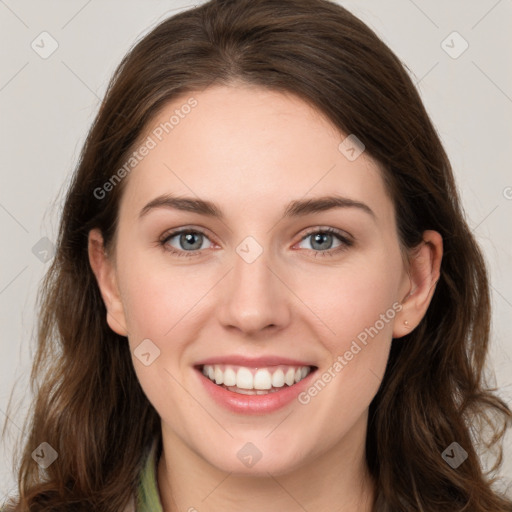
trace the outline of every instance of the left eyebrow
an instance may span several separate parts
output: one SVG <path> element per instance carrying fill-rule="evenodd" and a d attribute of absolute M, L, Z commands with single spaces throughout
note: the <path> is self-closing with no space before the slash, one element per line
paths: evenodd
<path fill-rule="evenodd" d="M 157 208 L 164 208 L 175 209 L 183 211 L 187 211 L 221 219 L 225 219 L 221 210 L 215 203 L 205 200 L 189 197 L 177 197 L 170 194 L 164 194 L 153 199 L 143 207 L 139 214 L 139 219 L 145 215 L 150 211 Z"/>
<path fill-rule="evenodd" d="M 290 202 L 284 210 L 283 217 L 288 218 L 293 217 L 304 216 L 309 214 L 321 212 L 336 208 L 356 208 L 370 215 L 375 219 L 375 214 L 369 206 L 359 201 L 337 195 L 333 195 L 303 200 L 295 200 Z M 177 197 L 170 194 L 164 194 L 153 199 L 143 207 L 139 214 L 139 218 L 144 216 L 153 209 L 160 208 L 168 208 L 191 212 L 215 218 L 224 219 L 225 217 L 220 207 L 213 202 L 201 199 L 189 197 Z"/>

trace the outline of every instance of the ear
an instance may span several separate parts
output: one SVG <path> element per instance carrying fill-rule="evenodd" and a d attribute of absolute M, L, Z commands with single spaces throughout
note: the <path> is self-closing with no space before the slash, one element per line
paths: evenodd
<path fill-rule="evenodd" d="M 127 332 L 125 315 L 117 283 L 117 278 L 114 264 L 111 259 L 107 254 L 104 247 L 103 238 L 100 230 L 96 228 L 89 231 L 88 242 L 88 254 L 90 264 L 97 281 L 107 311 L 107 315 L 106 319 L 109 326 L 114 332 L 123 336 L 127 336 Z"/>
<path fill-rule="evenodd" d="M 442 236 L 436 231 L 428 230 L 423 233 L 423 242 L 413 249 L 410 254 L 408 273 L 408 292 L 401 302 L 403 308 L 396 317 L 393 333 L 393 338 L 400 338 L 415 329 L 425 315 L 434 293 L 440 274 L 440 270 L 443 251 L 443 243 Z"/>

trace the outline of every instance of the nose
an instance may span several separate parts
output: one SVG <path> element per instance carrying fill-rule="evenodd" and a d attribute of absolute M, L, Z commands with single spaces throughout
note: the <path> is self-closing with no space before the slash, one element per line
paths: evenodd
<path fill-rule="evenodd" d="M 236 253 L 233 256 L 233 268 L 224 279 L 220 291 L 220 305 L 217 310 L 218 319 L 224 327 L 231 330 L 236 329 L 247 335 L 256 336 L 259 332 L 274 333 L 286 327 L 290 320 L 290 300 L 293 295 L 287 288 L 278 266 L 268 257 L 268 251 L 264 251 L 252 262 Z"/>

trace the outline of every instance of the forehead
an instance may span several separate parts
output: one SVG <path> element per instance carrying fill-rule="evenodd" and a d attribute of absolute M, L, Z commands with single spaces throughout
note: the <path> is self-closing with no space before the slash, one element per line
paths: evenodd
<path fill-rule="evenodd" d="M 382 216 L 391 206 L 378 165 L 364 153 L 352 162 L 338 147 L 347 135 L 342 133 L 318 111 L 296 96 L 253 86 L 215 86 L 205 90 L 180 96 L 164 106 L 147 126 L 135 149 L 146 143 L 150 149 L 129 175 L 122 203 L 133 215 L 155 196 L 168 192 L 209 199 L 235 211 L 251 208 L 253 214 L 268 213 L 269 204 L 279 207 L 293 199 L 337 193 L 361 201 L 372 202 Z"/>

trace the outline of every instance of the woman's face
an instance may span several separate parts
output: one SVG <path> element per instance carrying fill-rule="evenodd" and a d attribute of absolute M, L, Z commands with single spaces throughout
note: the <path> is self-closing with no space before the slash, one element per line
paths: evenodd
<path fill-rule="evenodd" d="M 116 243 L 115 278 L 120 298 L 118 310 L 110 306 L 109 323 L 115 331 L 128 336 L 136 372 L 144 391 L 161 418 L 165 441 L 225 471 L 258 474 L 279 474 L 295 469 L 332 450 L 348 455 L 347 446 L 364 441 L 368 408 L 384 374 L 391 340 L 403 323 L 400 303 L 412 286 L 401 258 L 392 202 L 387 194 L 379 167 L 356 145 L 352 148 L 328 121 L 300 99 L 260 88 L 218 86 L 175 100 L 159 113 L 140 142 L 148 149 L 139 151 L 139 163 L 125 179 Z M 335 207 L 309 208 L 318 198 L 346 198 Z M 240 385 L 241 394 L 214 383 L 201 372 L 205 371 L 220 382 Z M 171 198 L 191 200 L 173 208 Z M 209 214 L 202 201 L 215 206 L 216 215 Z M 192 231 L 187 235 L 168 235 L 179 229 Z"/>

